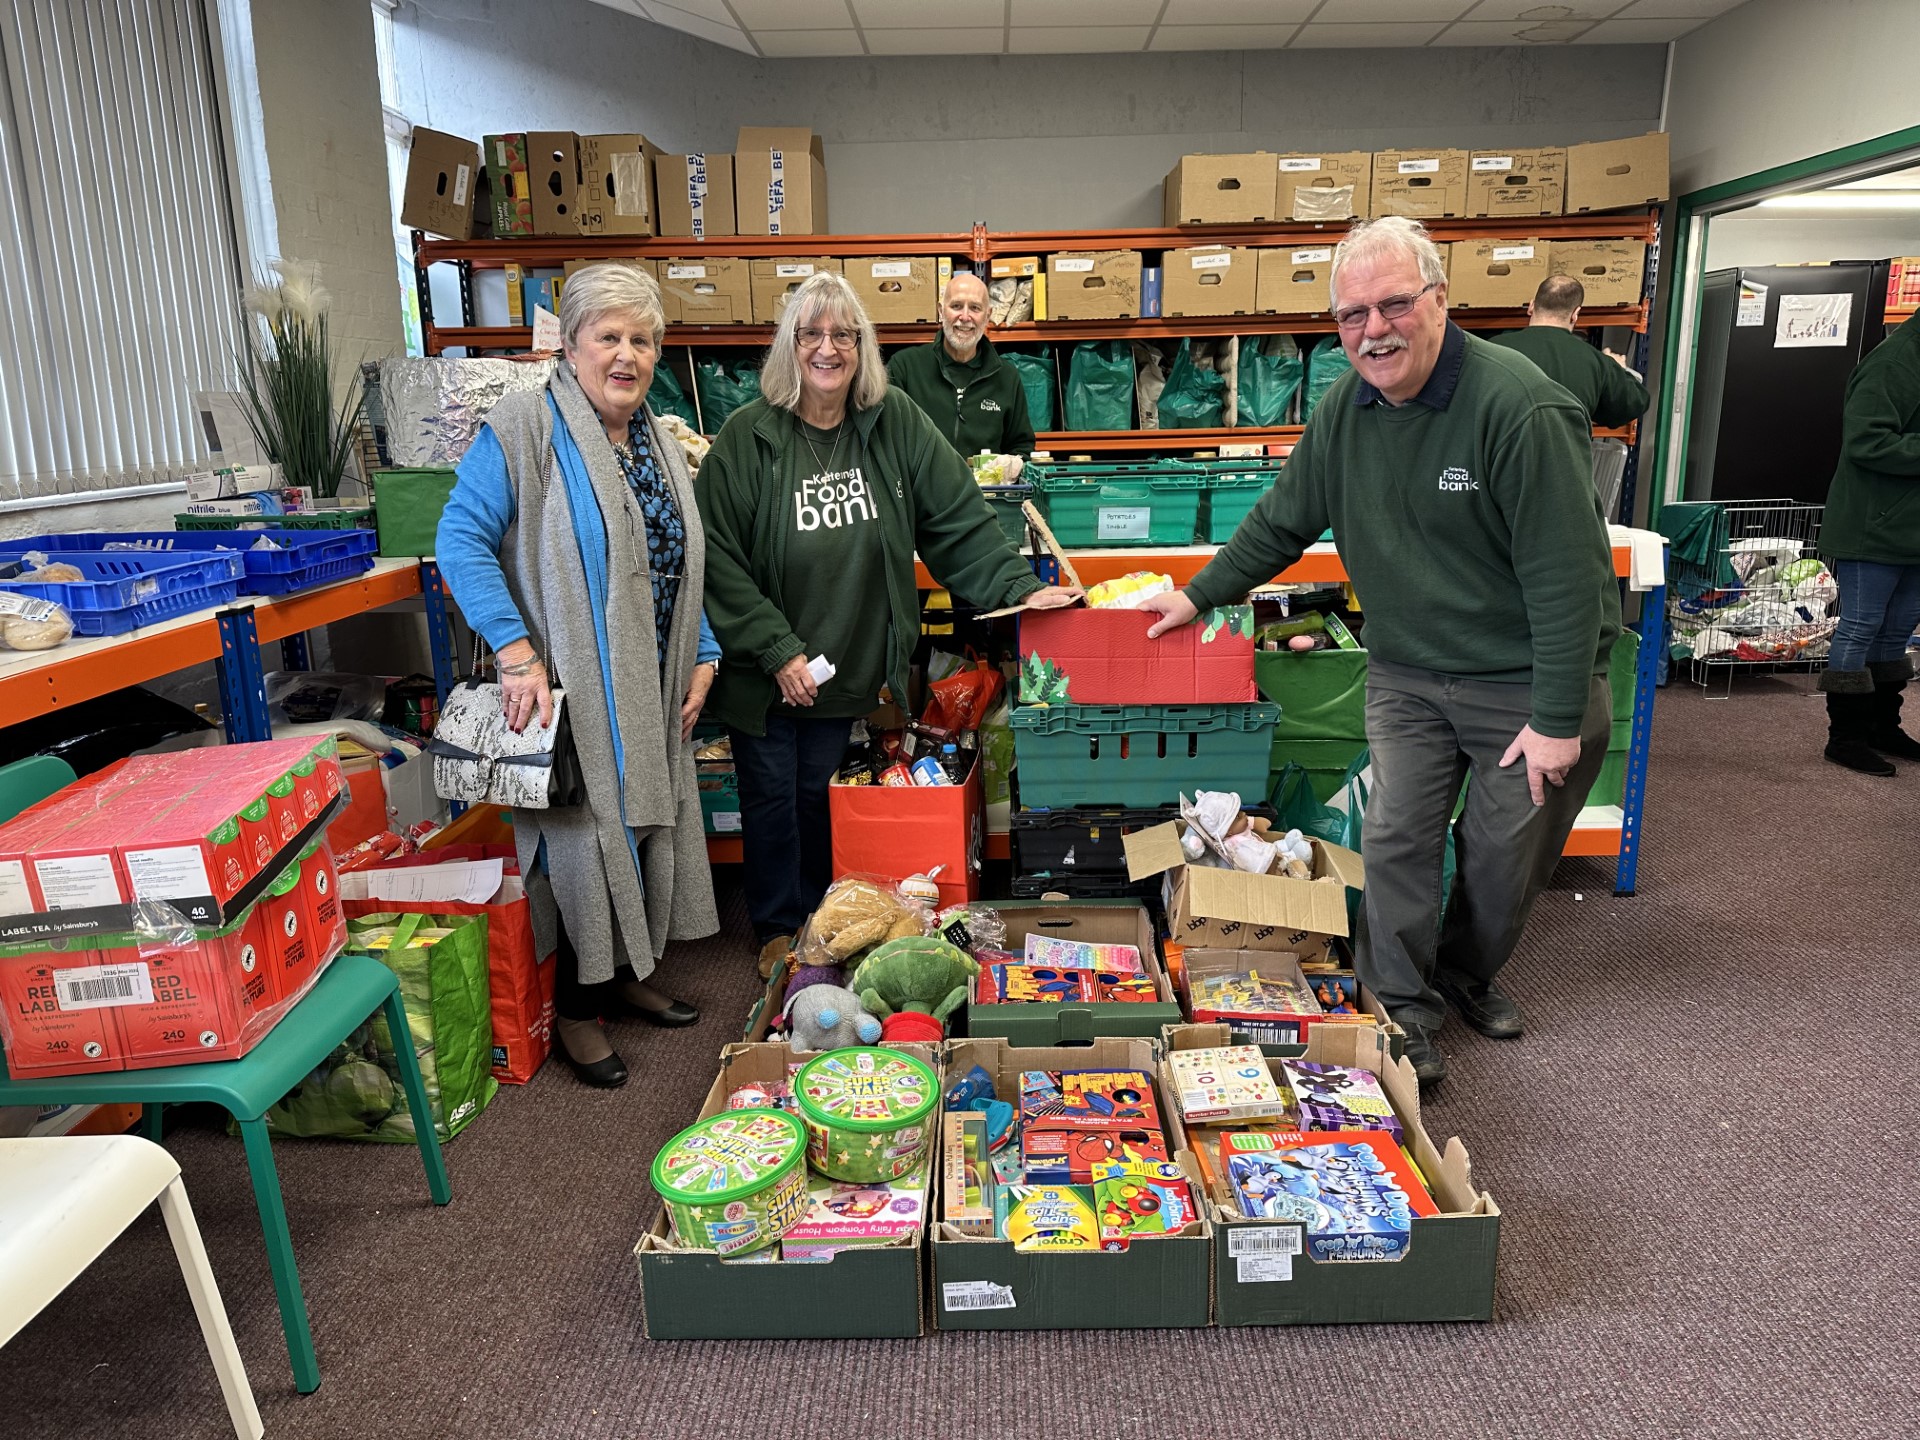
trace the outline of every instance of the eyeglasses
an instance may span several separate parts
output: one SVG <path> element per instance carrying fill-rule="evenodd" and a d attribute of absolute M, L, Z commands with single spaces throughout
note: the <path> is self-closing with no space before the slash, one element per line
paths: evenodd
<path fill-rule="evenodd" d="M 1375 304 L 1344 307 L 1334 312 L 1335 324 L 1344 331 L 1364 326 L 1371 311 L 1377 310 L 1383 320 L 1390 322 L 1402 318 L 1411 312 L 1418 300 L 1436 287 L 1439 282 L 1432 282 L 1416 292 L 1391 296 Z"/>
<path fill-rule="evenodd" d="M 829 339 L 836 350 L 845 351 L 854 349 L 859 339 L 859 333 L 855 330 L 838 328 L 830 330 L 813 327 L 801 327 L 795 330 L 796 341 L 801 349 L 814 349 L 824 340 Z"/>

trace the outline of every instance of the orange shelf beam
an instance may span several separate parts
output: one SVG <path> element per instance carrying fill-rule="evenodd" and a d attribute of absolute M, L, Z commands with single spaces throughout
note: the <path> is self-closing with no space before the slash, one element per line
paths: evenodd
<path fill-rule="evenodd" d="M 1618 826 L 1575 827 L 1570 833 L 1562 852 L 1563 856 L 1596 857 L 1608 857 L 1619 856 L 1623 830 Z"/>
<path fill-rule="evenodd" d="M 262 603 L 255 608 L 255 623 L 261 642 L 275 640 L 422 594 L 419 565 L 408 561 L 390 570 L 376 569 L 354 580 Z"/>
<path fill-rule="evenodd" d="M 730 836 L 708 835 L 706 841 L 709 862 L 713 864 L 736 864 L 743 862 L 743 842 L 739 836 Z"/>

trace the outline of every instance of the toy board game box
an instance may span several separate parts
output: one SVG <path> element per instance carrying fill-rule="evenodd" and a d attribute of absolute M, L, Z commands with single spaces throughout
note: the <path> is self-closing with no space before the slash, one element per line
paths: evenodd
<path fill-rule="evenodd" d="M 1152 999 L 1142 998 L 1137 985 L 1126 999 L 1095 979 L 1101 995 L 1090 1001 L 1071 1000 L 1060 1003 L 1013 1003 L 983 1000 L 977 992 L 968 1001 L 965 1033 L 977 1038 L 1002 1038 L 1024 1047 L 1076 1044 L 1102 1036 L 1156 1037 L 1165 1025 L 1180 1023 L 1180 1006 L 1159 958 L 1152 923 L 1139 900 L 994 900 L 1007 929 L 1006 948 L 1023 955 L 1029 937 L 1131 947 L 1139 956 L 1143 977 L 1152 990 Z"/>
<path fill-rule="evenodd" d="M 1408 1251 L 1413 1217 L 1437 1214 L 1436 1208 L 1391 1135 L 1382 1130 L 1225 1134 L 1219 1138 L 1222 1166 L 1241 1218 L 1298 1221 L 1305 1226 L 1305 1254 L 1317 1261 L 1399 1261 Z"/>
<path fill-rule="evenodd" d="M 1092 1183 L 1100 1167 L 1117 1161 L 1135 1163 L 1167 1163 L 1170 1159 L 1162 1132 L 1158 1129 L 1138 1128 L 1087 1130 L 1058 1130 L 1038 1128 L 1023 1126 L 1020 1143 L 1024 1176 L 1028 1182 L 1084 1185 Z"/>
<path fill-rule="evenodd" d="M 1264 1057 L 1255 1045 L 1240 1045 L 1172 1052 L 1166 1057 L 1174 1098 L 1184 1121 L 1193 1122 L 1282 1117 L 1288 1112 L 1286 1095 L 1268 1072 Z"/>
<path fill-rule="evenodd" d="M 1373 1008 L 1348 1004 L 1340 970 L 1316 970 L 1316 975 L 1331 975 L 1322 986 L 1339 1007 L 1330 1012 L 1320 999 L 1315 981 L 1297 959 L 1285 952 L 1183 948 L 1183 998 L 1193 1022 L 1228 1024 L 1248 1042 L 1265 1047 L 1298 1047 L 1319 1024 L 1379 1025 L 1384 1016 Z M 1351 992 L 1359 999 L 1357 982 Z"/>
<path fill-rule="evenodd" d="M 1360 1068 L 1322 1064 L 1301 1060 L 1282 1061 L 1286 1087 L 1291 1091 L 1303 1131 L 1381 1130 L 1389 1134 L 1396 1145 L 1404 1144 L 1404 1128 L 1374 1073 Z"/>
<path fill-rule="evenodd" d="M 1161 1128 L 1150 1069 L 1072 1067 L 1058 1071 L 1026 1071 L 1020 1078 L 1019 1098 L 1021 1119 L 1024 1130 L 1116 1130 Z"/>

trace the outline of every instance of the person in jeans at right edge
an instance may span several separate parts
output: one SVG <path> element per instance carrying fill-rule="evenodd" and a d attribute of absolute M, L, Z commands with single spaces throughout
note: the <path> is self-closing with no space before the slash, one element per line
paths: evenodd
<path fill-rule="evenodd" d="M 1818 689 L 1825 691 L 1829 718 L 1828 760 L 1861 773 L 1885 777 L 1896 773 L 1888 756 L 1920 762 L 1920 744 L 1900 728 L 1901 697 L 1913 670 L 1906 650 L 1920 620 L 1920 325 L 1910 318 L 1867 355 L 1849 379 L 1844 402 L 1841 452 L 1828 497 L 1819 543 L 1838 584 L 1841 613 Z"/>
<path fill-rule="evenodd" d="M 1370 660 L 1366 718 L 1374 781 L 1362 829 L 1368 880 L 1355 960 L 1358 974 L 1408 1033 L 1407 1055 L 1424 1085 L 1447 1073 L 1436 1038 L 1450 1001 L 1468 1023 L 1492 1038 L 1519 1036 L 1522 1013 L 1497 983 L 1604 759 L 1610 729 L 1609 654 L 1620 629 L 1619 594 L 1591 473 L 1590 430 L 1581 404 L 1522 356 L 1466 334 L 1447 320 L 1445 266 L 1422 225 L 1399 216 L 1358 224 L 1334 253 L 1331 308 L 1352 367 L 1318 405 L 1281 478 L 1186 590 L 1144 602 L 1163 614 L 1150 636 L 1238 598 L 1291 565 L 1330 525 L 1364 611 Z M 1469 774 L 1466 804 L 1455 829 L 1457 869 L 1442 925 L 1444 847 L 1450 813 Z"/>

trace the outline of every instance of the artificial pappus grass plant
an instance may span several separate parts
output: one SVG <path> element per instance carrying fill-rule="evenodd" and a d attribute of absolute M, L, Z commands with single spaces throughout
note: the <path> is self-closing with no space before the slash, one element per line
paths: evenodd
<path fill-rule="evenodd" d="M 246 306 L 259 319 L 245 326 L 246 353 L 238 359 L 250 428 L 272 462 L 280 466 L 287 486 L 309 486 L 316 497 L 334 498 L 353 451 L 355 430 L 365 399 L 358 384 L 349 386 L 347 398 L 334 405 L 334 358 L 329 337 L 327 309 L 331 298 L 319 283 L 317 267 L 284 260 L 273 263 L 274 278 L 248 287 Z"/>

